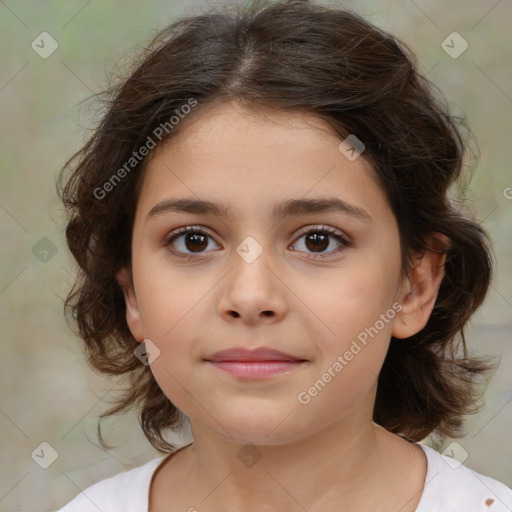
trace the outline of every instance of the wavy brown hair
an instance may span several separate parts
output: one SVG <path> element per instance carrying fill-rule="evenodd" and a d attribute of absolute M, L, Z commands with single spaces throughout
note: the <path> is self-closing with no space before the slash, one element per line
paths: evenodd
<path fill-rule="evenodd" d="M 165 429 L 176 429 L 184 417 L 159 388 L 150 370 L 133 355 L 137 344 L 126 323 L 124 296 L 114 274 L 130 261 L 132 229 L 138 196 L 149 156 L 127 169 L 126 165 L 162 124 L 178 114 L 192 98 L 196 107 L 161 137 L 158 144 L 179 134 L 182 127 L 210 104 L 234 101 L 258 111 L 268 109 L 311 114 L 326 120 L 341 139 L 353 133 L 365 144 L 364 156 L 373 164 L 399 225 L 403 276 L 412 268 L 412 254 L 432 249 L 427 242 L 431 233 L 442 233 L 450 239 L 443 280 L 430 319 L 421 331 L 404 341 L 392 338 L 379 378 L 373 421 L 410 441 L 420 441 L 430 434 L 459 438 L 464 415 L 479 410 L 478 383 L 494 366 L 489 358 L 468 357 L 463 328 L 485 297 L 491 278 L 492 260 L 489 239 L 481 226 L 462 211 L 460 202 L 452 198 L 452 185 L 462 180 L 467 143 L 461 135 L 461 123 L 453 116 L 436 88 L 418 71 L 414 56 L 398 39 L 347 10 L 294 1 L 272 3 L 264 0 L 245 6 L 234 5 L 183 18 L 162 29 L 126 75 L 106 91 L 106 110 L 88 142 L 66 162 L 57 179 L 58 192 L 69 218 L 65 233 L 69 249 L 79 265 L 77 279 L 66 300 L 65 311 L 70 311 L 86 348 L 89 364 L 105 374 L 129 376 L 128 390 L 105 416 L 139 405 L 141 427 L 153 446 L 164 453 L 176 448 L 163 437 Z M 105 185 L 122 166 L 128 171 L 105 193 Z"/>

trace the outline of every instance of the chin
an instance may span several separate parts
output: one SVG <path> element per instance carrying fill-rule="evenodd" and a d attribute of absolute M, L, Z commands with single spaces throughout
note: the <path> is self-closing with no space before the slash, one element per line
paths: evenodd
<path fill-rule="evenodd" d="M 299 428 L 298 423 L 294 421 L 288 421 L 290 417 L 275 414 L 275 417 L 263 416 L 256 417 L 250 416 L 236 420 L 232 418 L 219 421 L 225 427 L 229 434 L 222 429 L 218 429 L 218 425 L 212 425 L 219 435 L 227 441 L 243 445 L 249 444 L 260 446 L 273 446 L 289 444 L 299 441 L 307 436 L 308 432 Z"/>

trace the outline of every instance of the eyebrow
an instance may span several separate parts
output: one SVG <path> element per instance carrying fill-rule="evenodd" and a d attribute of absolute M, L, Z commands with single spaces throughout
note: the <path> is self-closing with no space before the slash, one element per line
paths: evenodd
<path fill-rule="evenodd" d="M 326 198 L 302 199 L 291 199 L 274 206 L 272 212 L 273 218 L 279 218 L 294 215 L 299 215 L 318 212 L 340 212 L 351 216 L 358 219 L 371 222 L 371 217 L 364 209 L 338 198 L 328 197 Z M 225 205 L 220 205 L 209 201 L 192 198 L 174 198 L 172 199 L 166 199 L 156 204 L 149 212 L 146 217 L 145 222 L 156 216 L 171 212 L 180 213 L 203 214 L 209 214 L 221 217 L 230 218 L 231 214 L 229 207 Z"/>

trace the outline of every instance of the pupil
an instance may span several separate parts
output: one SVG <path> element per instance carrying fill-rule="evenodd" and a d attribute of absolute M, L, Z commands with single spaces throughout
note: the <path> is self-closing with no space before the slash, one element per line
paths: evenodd
<path fill-rule="evenodd" d="M 318 250 L 316 249 L 324 250 L 328 247 L 328 236 L 324 234 L 311 234 L 306 237 L 306 244 L 309 250 L 314 250 Z M 311 248 L 309 245 L 309 241 L 313 242 L 313 246 Z"/>
<path fill-rule="evenodd" d="M 189 233 L 186 235 L 185 244 L 187 249 L 193 252 L 199 252 L 207 247 L 206 236 L 196 233 Z"/>

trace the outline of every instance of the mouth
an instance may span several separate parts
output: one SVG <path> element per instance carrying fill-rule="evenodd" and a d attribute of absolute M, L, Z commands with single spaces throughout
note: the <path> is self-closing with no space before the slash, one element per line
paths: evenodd
<path fill-rule="evenodd" d="M 288 373 L 298 367 L 306 363 L 308 361 L 276 350 L 264 347 L 252 351 L 242 348 L 234 348 L 218 352 L 206 358 L 205 361 L 214 367 L 241 379 L 263 379 L 278 374 Z"/>

